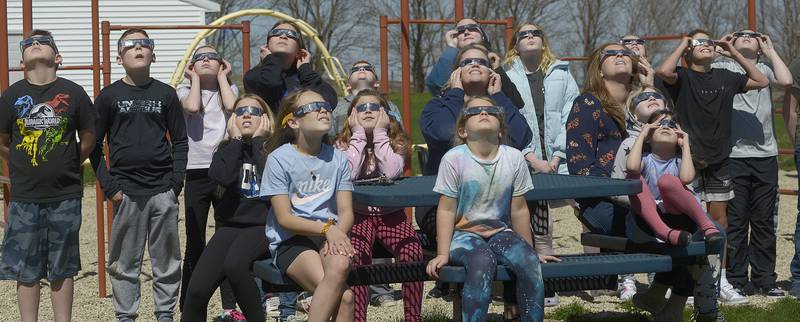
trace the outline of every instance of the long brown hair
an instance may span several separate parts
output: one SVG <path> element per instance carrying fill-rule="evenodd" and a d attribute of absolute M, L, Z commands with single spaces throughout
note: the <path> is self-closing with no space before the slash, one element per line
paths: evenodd
<path fill-rule="evenodd" d="M 497 103 L 489 96 L 470 96 L 465 102 L 462 110 L 456 122 L 454 141 L 454 145 L 466 144 L 466 140 L 459 135 L 460 131 L 466 127 L 466 122 L 468 118 L 465 114 L 464 111 L 472 101 L 480 100 L 489 102 L 496 107 Z M 500 143 L 504 145 L 507 141 L 507 134 L 508 130 L 505 122 L 505 118 L 501 107 L 500 113 L 497 117 L 499 121 L 499 129 Z"/>
<path fill-rule="evenodd" d="M 320 94 L 312 89 L 304 89 L 293 93 L 283 99 L 280 105 L 279 111 L 275 118 L 274 129 L 275 129 L 273 134 L 265 144 L 265 149 L 267 153 L 271 153 L 285 143 L 290 143 L 295 141 L 297 137 L 296 131 L 288 126 L 288 124 L 282 124 L 284 119 L 298 108 L 298 101 L 303 94 L 310 92 Z M 329 144 L 329 138 L 327 134 L 322 139 L 323 144 Z"/>
<path fill-rule="evenodd" d="M 399 122 L 389 115 L 389 129 L 388 133 L 390 140 L 390 145 L 393 151 L 403 157 L 405 164 L 410 161 L 411 152 L 410 150 L 411 140 L 402 129 Z M 374 97 L 378 99 L 382 107 L 388 112 L 389 103 L 378 90 L 370 89 L 366 89 L 359 92 L 351 102 L 348 109 L 348 117 L 352 114 L 354 108 L 363 97 Z M 348 149 L 352 133 L 349 123 L 349 117 L 344 121 L 343 129 L 336 137 L 334 141 L 337 147 L 344 149 Z M 370 164 L 369 159 L 365 159 L 364 165 Z M 366 156 L 368 158 L 375 158 L 374 154 Z M 368 146 L 372 146 L 373 142 L 368 142 Z"/>
<path fill-rule="evenodd" d="M 258 102 L 259 107 L 261 107 L 262 111 L 269 121 L 270 125 L 268 129 L 268 134 L 270 139 L 266 139 L 262 145 L 261 148 L 263 154 L 266 155 L 267 149 L 267 144 L 273 135 L 274 134 L 276 125 L 274 116 L 269 106 L 260 96 L 254 94 L 246 93 L 239 96 L 234 103 L 234 109 L 242 100 L 246 99 L 250 99 L 254 100 Z M 222 146 L 230 141 L 230 137 L 226 136 L 219 146 Z M 235 113 L 230 117 L 236 117 Z"/>
<path fill-rule="evenodd" d="M 606 87 L 602 77 L 601 70 L 603 59 L 603 51 L 610 46 L 622 46 L 617 43 L 606 43 L 601 45 L 592 52 L 586 72 L 586 81 L 583 90 L 583 94 L 590 93 L 596 97 L 600 102 L 602 107 L 612 118 L 621 130 L 624 132 L 626 127 L 625 124 L 626 113 L 624 107 L 619 104 L 614 100 Z M 639 82 L 636 76 L 638 73 L 638 57 L 634 56 L 630 56 L 632 68 L 632 74 L 630 84 L 634 87 L 639 87 Z"/>
<path fill-rule="evenodd" d="M 533 26 L 538 30 L 542 30 L 542 55 L 540 63 L 537 70 L 546 73 L 550 67 L 556 60 L 556 55 L 552 52 L 547 35 L 544 32 L 540 25 L 533 23 L 525 23 L 516 28 L 514 35 L 511 40 L 510 44 L 505 57 L 504 64 L 510 64 L 519 54 L 515 47 L 516 47 L 518 41 L 517 36 L 521 29 L 526 26 Z"/>

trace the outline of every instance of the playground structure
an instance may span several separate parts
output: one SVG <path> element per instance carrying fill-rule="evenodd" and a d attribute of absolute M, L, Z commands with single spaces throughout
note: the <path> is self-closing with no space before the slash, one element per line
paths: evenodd
<path fill-rule="evenodd" d="M 243 73 L 250 69 L 250 22 L 244 19 L 239 23 L 228 24 L 227 21 L 245 16 L 270 16 L 295 22 L 303 35 L 311 39 L 323 54 L 321 58 L 326 73 L 342 94 L 346 93 L 346 74 L 340 62 L 328 52 L 315 29 L 303 21 L 276 11 L 263 9 L 255 9 L 245 10 L 223 16 L 207 25 L 114 25 L 107 21 L 99 22 L 99 0 L 91 0 L 91 13 L 92 63 L 87 65 L 61 66 L 61 70 L 93 70 L 93 87 L 95 95 L 101 91 L 101 78 L 104 87 L 111 83 L 110 31 L 137 28 L 148 30 L 159 29 L 197 29 L 201 31 L 197 34 L 173 73 L 170 83 L 175 87 L 183 77 L 183 70 L 194 49 L 203 39 L 219 29 L 241 30 L 242 34 L 242 65 Z M 399 19 L 380 16 L 380 35 L 381 91 L 387 93 L 389 89 L 388 50 L 388 25 L 401 25 L 401 63 L 403 128 L 411 135 L 410 76 L 410 47 L 409 28 L 410 24 L 453 24 L 464 18 L 463 0 L 454 0 L 455 13 L 452 19 L 427 20 L 423 19 L 410 19 L 409 5 L 408 0 L 401 0 L 401 15 Z M 106 212 L 103 211 L 104 196 L 98 181 L 95 185 L 96 199 L 99 297 L 105 297 L 107 293 L 105 270 L 105 235 L 110 236 L 113 209 L 110 201 L 106 205 Z M 8 27 L 7 0 L 0 0 L 0 21 L 5 21 L 0 26 L 0 50 L 5 58 L 0 60 L 0 91 L 4 91 L 9 85 L 9 71 L 19 71 L 19 68 L 9 68 L 8 57 Z M 505 43 L 507 48 L 513 35 L 514 17 L 510 17 L 500 20 L 479 20 L 482 24 L 504 26 Z M 22 0 L 23 34 L 26 34 L 33 29 L 33 20 L 32 0 Z M 3 185 L 3 193 L 6 217 L 8 213 L 8 194 L 10 187 L 7 164 L 3 163 L 3 176 L 0 181 Z M 748 24 L 751 31 L 756 29 L 756 9 L 755 0 L 748 0 Z M 652 35 L 641 37 L 650 40 L 666 40 L 679 39 L 684 35 Z M 781 194 L 797 195 L 797 190 L 779 189 Z M 793 155 L 792 149 L 780 149 L 780 155 Z M 564 60 L 586 60 L 586 57 L 565 57 Z"/>

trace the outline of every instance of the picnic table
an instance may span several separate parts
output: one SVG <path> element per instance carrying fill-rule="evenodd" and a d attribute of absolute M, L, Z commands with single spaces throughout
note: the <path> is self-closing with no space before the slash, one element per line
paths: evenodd
<path fill-rule="evenodd" d="M 671 271 L 672 265 L 671 256 L 658 254 L 605 253 L 586 255 L 558 255 L 563 261 L 542 264 L 542 273 L 545 283 L 547 292 L 616 288 L 616 274 Z M 641 191 L 641 184 L 639 180 L 614 179 L 600 177 L 578 176 L 539 173 L 532 175 L 534 189 L 525 194 L 526 200 L 551 200 L 598 197 L 635 194 Z M 417 176 L 413 177 L 403 177 L 388 183 L 357 184 L 353 192 L 354 203 L 383 207 L 409 207 L 436 206 L 439 201 L 439 194 L 432 191 L 436 179 L 435 176 Z M 432 280 L 425 272 L 426 261 L 402 263 L 366 265 L 354 267 L 348 279 L 348 285 L 363 285 Z M 254 263 L 254 273 L 265 281 L 265 287 L 272 291 L 300 289 L 291 280 L 284 276 L 271 264 L 271 258 Z M 440 281 L 458 284 L 464 282 L 465 268 L 456 266 L 445 266 L 440 273 Z M 504 265 L 498 265 L 495 280 L 513 280 L 513 274 Z M 460 319 L 460 304 L 457 298 L 454 302 L 454 318 Z"/>

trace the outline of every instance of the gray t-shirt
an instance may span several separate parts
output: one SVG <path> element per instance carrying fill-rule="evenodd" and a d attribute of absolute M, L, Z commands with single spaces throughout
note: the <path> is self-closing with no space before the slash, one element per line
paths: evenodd
<path fill-rule="evenodd" d="M 774 122 L 770 86 L 762 89 L 756 89 L 735 95 L 733 102 L 731 145 L 732 144 L 731 158 L 771 157 L 777 155 L 778 149 L 774 131 Z M 713 63 L 712 68 L 723 68 L 741 74 L 745 74 L 744 70 L 736 61 L 726 60 Z M 775 76 L 769 65 L 759 61 L 756 66 L 769 80 L 771 84 L 775 82 Z"/>
<path fill-rule="evenodd" d="M 292 144 L 288 142 L 269 154 L 262 177 L 261 196 L 288 195 L 291 202 L 291 211 L 293 215 L 315 221 L 326 221 L 330 218 L 338 219 L 336 200 L 335 196 L 337 191 L 352 191 L 353 187 L 350 176 L 350 169 L 346 155 L 341 151 L 324 143 L 318 156 L 308 156 L 299 153 Z M 267 217 L 266 236 L 270 243 L 270 251 L 273 255 L 282 241 L 295 235 L 279 225 L 272 207 Z"/>

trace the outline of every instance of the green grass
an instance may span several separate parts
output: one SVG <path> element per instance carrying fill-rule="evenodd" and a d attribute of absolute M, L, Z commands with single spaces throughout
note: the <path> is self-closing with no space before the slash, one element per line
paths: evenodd
<path fill-rule="evenodd" d="M 800 320 L 800 302 L 790 297 L 787 297 L 769 304 L 763 308 L 752 306 L 722 306 L 721 310 L 728 322 L 749 322 L 753 321 L 766 322 L 772 322 L 795 321 Z M 560 306 L 546 316 L 547 319 L 576 322 L 583 321 L 603 321 L 607 322 L 650 321 L 650 315 L 636 308 L 629 301 L 619 304 L 619 308 L 624 312 L 592 312 L 580 303 L 575 303 Z M 692 309 L 688 308 L 684 310 L 684 320 L 691 321 Z"/>
<path fill-rule="evenodd" d="M 429 93 L 411 93 L 411 119 L 412 141 L 416 144 L 424 144 L 425 142 L 419 128 L 419 117 L 424 107 L 432 97 Z M 402 111 L 402 95 L 398 92 L 389 93 L 389 99 L 396 104 Z M 416 153 L 412 153 L 412 171 L 414 175 L 421 174 L 421 171 Z"/>

